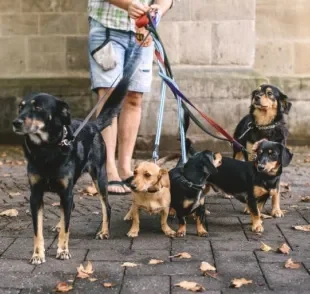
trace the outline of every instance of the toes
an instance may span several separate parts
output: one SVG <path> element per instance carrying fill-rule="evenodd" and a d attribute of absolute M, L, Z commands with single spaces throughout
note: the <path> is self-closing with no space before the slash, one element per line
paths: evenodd
<path fill-rule="evenodd" d="M 185 237 L 186 236 L 186 232 L 182 231 L 178 232 L 176 234 L 177 237 Z"/>
<path fill-rule="evenodd" d="M 176 236 L 176 232 L 172 230 L 171 230 L 164 232 L 166 236 L 171 237 L 175 237 Z"/>
<path fill-rule="evenodd" d="M 200 231 L 202 232 L 197 232 L 197 235 L 200 237 L 207 237 L 208 236 L 208 232 L 206 231 Z"/>
<path fill-rule="evenodd" d="M 136 231 L 129 231 L 127 234 L 127 236 L 133 238 L 138 237 L 138 232 Z"/>
<path fill-rule="evenodd" d="M 279 217 L 284 217 L 284 214 L 282 210 L 274 210 L 276 211 L 272 211 L 272 216 L 274 217 L 281 218 Z"/>
<path fill-rule="evenodd" d="M 109 233 L 107 232 L 99 232 L 98 234 L 97 232 L 96 239 L 104 240 L 102 239 L 108 239 L 109 237 Z"/>
<path fill-rule="evenodd" d="M 46 256 L 33 255 L 30 261 L 31 264 L 38 265 L 46 262 L 45 257 Z"/>
<path fill-rule="evenodd" d="M 259 225 L 259 226 L 252 227 L 252 231 L 258 233 L 262 233 L 264 230 L 263 226 Z"/>
<path fill-rule="evenodd" d="M 56 258 L 62 260 L 67 260 L 71 258 L 71 255 L 68 250 L 62 250 L 64 251 L 57 252 Z"/>

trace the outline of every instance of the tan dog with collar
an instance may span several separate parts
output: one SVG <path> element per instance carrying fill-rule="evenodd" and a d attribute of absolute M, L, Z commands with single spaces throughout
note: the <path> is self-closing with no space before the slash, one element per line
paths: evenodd
<path fill-rule="evenodd" d="M 173 237 L 177 234 L 169 226 L 167 222 L 171 200 L 170 189 L 170 183 L 168 170 L 161 168 L 154 163 L 145 161 L 140 163 L 135 167 L 133 180 L 131 184 L 133 200 L 132 205 L 124 220 L 132 220 L 132 225 L 130 230 L 127 235 L 130 237 L 137 237 L 139 232 L 139 210 L 142 209 L 152 214 L 161 214 L 161 227 L 163 232 L 169 237 Z"/>

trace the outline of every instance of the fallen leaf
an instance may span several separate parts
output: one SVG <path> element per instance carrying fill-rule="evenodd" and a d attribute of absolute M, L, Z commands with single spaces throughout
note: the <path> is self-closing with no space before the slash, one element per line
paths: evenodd
<path fill-rule="evenodd" d="M 285 182 L 281 182 L 280 185 L 282 187 L 288 190 L 290 190 L 290 184 Z"/>
<path fill-rule="evenodd" d="M 266 244 L 262 242 L 261 243 L 261 247 L 259 248 L 263 251 L 268 252 L 274 249 L 271 248 L 271 247 Z"/>
<path fill-rule="evenodd" d="M 244 278 L 240 278 L 242 279 L 233 279 L 231 282 L 231 283 L 230 287 L 235 288 L 239 288 L 244 285 L 251 284 L 252 282 L 252 280 L 248 280 Z"/>
<path fill-rule="evenodd" d="M 23 165 L 24 163 L 24 161 L 17 161 L 19 160 L 15 161 L 15 164 L 18 165 Z"/>
<path fill-rule="evenodd" d="M 175 254 L 177 255 L 169 256 L 169 258 L 173 258 L 176 257 L 174 258 L 186 259 L 190 259 L 191 257 L 192 256 L 188 253 L 186 252 L 183 252 L 179 253 Z"/>
<path fill-rule="evenodd" d="M 310 157 L 308 157 L 304 159 L 305 164 L 306 163 L 309 163 L 310 161 Z"/>
<path fill-rule="evenodd" d="M 215 272 L 206 271 L 202 274 L 205 276 L 208 276 L 215 279 L 219 280 L 217 277 L 218 274 Z"/>
<path fill-rule="evenodd" d="M 289 207 L 294 208 L 298 208 L 298 205 L 292 205 Z"/>
<path fill-rule="evenodd" d="M 180 283 L 173 285 L 179 287 L 180 287 L 187 290 L 194 292 L 202 292 L 206 289 L 203 286 L 195 282 L 185 281 L 181 281 Z"/>
<path fill-rule="evenodd" d="M 106 288 L 111 288 L 115 286 L 117 284 L 109 283 L 111 282 L 106 282 L 102 284 L 104 285 L 103 286 Z"/>
<path fill-rule="evenodd" d="M 88 279 L 90 282 L 94 282 L 98 280 L 97 278 L 90 278 Z"/>
<path fill-rule="evenodd" d="M 98 193 L 96 187 L 93 185 L 89 185 L 91 186 L 87 186 L 84 190 L 84 194 L 85 193 L 90 196 L 93 196 L 97 194 Z"/>
<path fill-rule="evenodd" d="M 156 265 L 157 264 L 161 264 L 165 262 L 162 260 L 155 259 L 151 259 L 148 264 Z"/>
<path fill-rule="evenodd" d="M 293 261 L 290 257 L 285 263 L 285 268 L 296 269 L 300 268 L 300 263 L 297 263 L 293 262 Z"/>
<path fill-rule="evenodd" d="M 1 176 L 5 177 L 11 177 L 11 174 L 6 173 Z"/>
<path fill-rule="evenodd" d="M 22 194 L 19 192 L 9 192 L 9 196 L 14 197 L 19 196 Z"/>
<path fill-rule="evenodd" d="M 6 157 L 7 157 L 7 156 L 6 152 L 3 152 L 1 155 L 1 157 L 4 157 L 2 158 Z"/>
<path fill-rule="evenodd" d="M 3 164 L 2 160 L 1 162 L 0 160 L 0 166 L 4 165 Z"/>
<path fill-rule="evenodd" d="M 301 198 L 301 202 L 310 202 L 310 196 L 306 196 Z"/>
<path fill-rule="evenodd" d="M 137 267 L 138 265 L 138 264 L 130 262 L 125 262 L 120 266 L 125 267 Z"/>
<path fill-rule="evenodd" d="M 6 210 L 0 213 L 0 217 L 1 216 L 16 217 L 18 215 L 18 211 L 15 209 L 8 209 L 10 210 Z"/>
<path fill-rule="evenodd" d="M 310 183 L 307 183 L 304 185 L 310 187 Z"/>
<path fill-rule="evenodd" d="M 59 207 L 60 206 L 60 202 L 55 202 L 50 205 L 54 207 Z"/>
<path fill-rule="evenodd" d="M 89 278 L 90 275 L 94 272 L 92 266 L 91 262 L 89 260 L 88 263 L 86 267 L 84 269 L 84 267 L 81 263 L 80 265 L 77 269 L 78 274 L 77 277 L 77 278 L 86 279 L 84 278 Z"/>
<path fill-rule="evenodd" d="M 92 213 L 92 214 L 97 215 L 101 214 L 99 213 L 101 212 L 95 211 L 93 212 Z"/>
<path fill-rule="evenodd" d="M 274 218 L 270 215 L 264 214 L 262 213 L 260 214 L 262 219 L 271 219 Z"/>
<path fill-rule="evenodd" d="M 294 229 L 296 230 L 310 232 L 310 225 L 301 225 L 297 226 L 293 226 Z"/>
<path fill-rule="evenodd" d="M 61 282 L 57 284 L 56 287 L 56 292 L 67 292 L 73 289 L 72 285 L 69 285 L 65 282 Z"/>
<path fill-rule="evenodd" d="M 208 263 L 209 262 L 203 262 L 205 261 L 201 262 L 200 269 L 202 272 L 211 271 L 216 271 L 216 268 Z"/>
<path fill-rule="evenodd" d="M 285 243 L 281 245 L 277 250 L 277 252 L 285 254 L 289 254 L 290 251 L 290 247 Z"/>

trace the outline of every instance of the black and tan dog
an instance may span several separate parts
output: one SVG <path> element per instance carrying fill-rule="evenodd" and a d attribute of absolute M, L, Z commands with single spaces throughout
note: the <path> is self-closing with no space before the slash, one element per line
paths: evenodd
<path fill-rule="evenodd" d="M 194 153 L 192 149 L 193 154 L 184 165 L 179 161 L 176 167 L 169 171 L 171 199 L 171 207 L 178 219 L 179 223 L 179 227 L 177 231 L 177 236 L 182 237 L 186 235 L 186 217 L 190 215 L 194 215 L 196 219 L 196 225 L 197 235 L 203 237 L 207 235 L 205 205 L 204 207 L 205 198 L 204 191 L 207 179 L 210 175 L 217 172 L 217 168 L 221 163 L 222 156 L 218 153 L 214 153 L 210 151 L 205 151 Z M 190 148 L 189 144 L 190 140 L 187 140 L 187 146 Z"/>
<path fill-rule="evenodd" d="M 257 155 L 255 160 L 246 162 L 226 157 L 222 157 L 222 164 L 217 168 L 218 172 L 210 175 L 208 179 L 208 185 L 233 196 L 242 202 L 247 203 L 250 211 L 252 222 L 252 231 L 257 232 L 263 232 L 262 222 L 260 216 L 260 212 L 264 206 L 269 197 L 272 196 L 273 208 L 273 216 L 280 209 L 279 202 L 279 185 L 283 167 L 287 167 L 291 162 L 293 155 L 283 144 L 264 140 L 254 143 L 252 150 Z M 209 186 L 205 191 L 208 191 Z"/>
<path fill-rule="evenodd" d="M 288 131 L 284 119 L 284 114 L 288 114 L 291 108 L 292 104 L 288 101 L 288 97 L 284 94 L 276 87 L 272 85 L 265 84 L 262 85 L 252 92 L 250 111 L 250 113 L 243 118 L 236 127 L 234 134 L 234 138 L 245 147 L 248 153 L 239 151 L 234 147 L 233 158 L 241 160 L 253 160 L 252 147 L 254 143 L 264 138 L 268 140 L 280 143 L 286 145 L 288 135 Z M 283 212 L 274 207 L 274 217 L 283 217 Z M 250 213 L 247 207 L 244 211 Z M 279 202 L 281 200 L 277 199 L 275 203 Z"/>
<path fill-rule="evenodd" d="M 61 214 L 59 225 L 60 229 L 58 240 L 57 259 L 67 259 L 71 257 L 68 246 L 69 238 L 69 225 L 71 212 L 73 205 L 73 187 L 82 173 L 89 172 L 98 190 L 102 207 L 102 226 L 96 237 L 102 239 L 109 237 L 109 233 L 111 209 L 108 201 L 106 165 L 106 148 L 100 132 L 110 125 L 113 117 L 117 116 L 120 111 L 121 104 L 126 94 L 133 68 L 133 64 L 127 65 L 130 70 L 126 73 L 105 104 L 96 120 L 88 122 L 69 146 L 63 146 L 62 142 L 66 139 L 70 140 L 74 131 L 80 126 L 81 121 L 75 120 L 71 121 L 70 111 L 68 104 L 48 94 L 43 93 L 32 95 L 21 102 L 19 108 L 19 115 L 13 122 L 13 130 L 17 133 L 25 136 L 23 147 L 28 163 L 27 169 L 31 192 L 30 201 L 34 232 L 34 249 L 31 261 L 34 265 L 45 262 L 45 254 L 43 232 L 43 194 L 47 191 L 55 192 L 60 196 Z"/>

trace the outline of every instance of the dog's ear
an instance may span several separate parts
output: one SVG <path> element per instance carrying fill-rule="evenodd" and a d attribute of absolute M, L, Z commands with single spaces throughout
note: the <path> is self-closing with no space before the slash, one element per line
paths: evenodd
<path fill-rule="evenodd" d="M 221 166 L 222 162 L 222 157 L 221 153 L 218 153 L 218 152 L 214 154 L 214 166 L 217 167 Z"/>
<path fill-rule="evenodd" d="M 169 174 L 167 169 L 161 168 L 163 169 L 160 169 L 158 177 L 159 178 L 159 182 L 163 188 L 164 187 L 171 189 L 170 188 L 170 183 Z"/>
<path fill-rule="evenodd" d="M 69 106 L 66 102 L 59 100 L 57 100 L 57 114 L 58 114 L 63 125 L 70 125 L 71 123 L 71 115 Z"/>
<path fill-rule="evenodd" d="M 263 139 L 262 139 L 258 141 L 253 144 L 252 149 L 253 152 L 257 152 L 258 149 L 260 145 L 263 141 L 269 141 L 265 138 Z"/>
<path fill-rule="evenodd" d="M 293 157 L 293 155 L 287 147 L 286 147 L 282 144 L 280 144 L 282 147 L 281 161 L 282 161 L 281 163 L 283 167 L 287 167 L 290 163 Z"/>
<path fill-rule="evenodd" d="M 287 95 L 283 94 L 280 90 L 279 92 L 279 96 L 280 110 L 283 113 L 288 114 L 291 108 L 292 104 L 292 103 L 288 101 L 288 99 Z"/>

